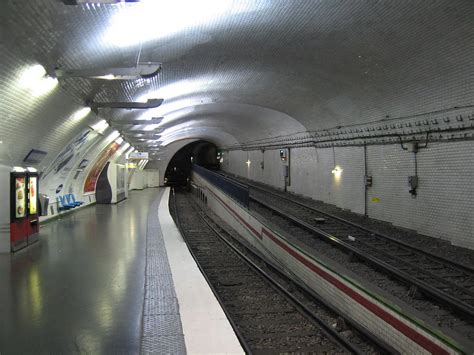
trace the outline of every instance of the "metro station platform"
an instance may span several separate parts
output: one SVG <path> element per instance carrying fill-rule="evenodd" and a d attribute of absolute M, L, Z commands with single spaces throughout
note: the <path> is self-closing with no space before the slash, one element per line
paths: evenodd
<path fill-rule="evenodd" d="M 128 200 L 116 205 L 97 205 L 83 209 L 41 226 L 40 242 L 20 252 L 0 256 L 0 311 L 2 322 L 0 333 L 0 354 L 27 353 L 102 353 L 125 354 L 148 353 L 189 353 L 244 353 L 225 315 L 194 262 L 168 211 L 169 189 L 162 188 L 131 192 Z"/>

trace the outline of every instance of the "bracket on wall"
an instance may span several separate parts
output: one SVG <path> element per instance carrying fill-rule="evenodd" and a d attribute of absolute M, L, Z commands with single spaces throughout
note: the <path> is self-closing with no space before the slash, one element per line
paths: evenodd
<path fill-rule="evenodd" d="M 159 107 L 163 103 L 164 99 L 148 99 L 147 102 L 94 102 L 92 101 L 86 102 L 86 105 L 90 107 L 93 111 L 97 113 L 99 108 L 125 109 L 150 109 Z"/>
<path fill-rule="evenodd" d="M 113 121 L 109 122 L 115 125 L 143 125 L 160 124 L 164 118 L 165 117 L 155 117 L 149 120 L 142 120 L 134 119 L 128 120 L 124 119 L 116 120 L 111 120 Z"/>
<path fill-rule="evenodd" d="M 60 79 L 73 78 L 101 79 L 104 80 L 126 80 L 147 79 L 155 77 L 161 72 L 162 64 L 155 62 L 148 62 L 146 63 L 139 63 L 133 67 L 98 68 L 88 69 L 68 69 L 56 68 L 54 72 L 56 78 Z"/>

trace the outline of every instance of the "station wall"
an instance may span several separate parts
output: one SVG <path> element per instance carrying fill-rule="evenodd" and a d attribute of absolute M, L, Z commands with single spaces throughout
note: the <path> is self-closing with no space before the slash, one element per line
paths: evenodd
<path fill-rule="evenodd" d="M 366 154 L 367 174 L 373 177 L 373 185 L 365 191 L 364 178 L 365 172 L 364 147 L 346 147 L 324 148 L 307 147 L 291 149 L 290 164 L 290 173 L 291 181 L 288 191 L 310 197 L 364 215 L 366 202 L 367 213 L 369 217 L 393 223 L 398 226 L 414 230 L 419 233 L 447 240 L 458 246 L 474 249 L 474 216 L 473 212 L 474 186 L 471 181 L 474 174 L 473 141 L 460 141 L 446 143 L 430 143 L 426 149 L 421 149 L 417 155 L 419 185 L 416 198 L 409 193 L 408 177 L 415 174 L 414 153 L 403 150 L 399 144 L 383 145 L 368 145 Z M 282 189 L 284 188 L 283 165 L 279 155 L 279 149 L 274 150 L 225 151 L 222 166 L 224 171 Z M 339 179 L 331 172 L 337 164 L 343 170 Z"/>

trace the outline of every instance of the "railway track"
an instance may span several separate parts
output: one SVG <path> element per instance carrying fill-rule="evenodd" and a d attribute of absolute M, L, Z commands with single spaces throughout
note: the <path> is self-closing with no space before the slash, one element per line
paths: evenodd
<path fill-rule="evenodd" d="M 267 265 L 252 252 L 236 242 L 226 231 L 214 223 L 191 199 L 188 194 L 176 192 L 173 199 L 175 220 L 185 239 L 191 252 L 231 322 L 242 345 L 247 353 L 290 353 L 294 352 L 341 353 L 379 353 L 385 351 L 355 329 L 349 329 L 351 336 L 347 338 L 347 331 L 340 333 L 332 325 L 340 323 L 340 317 L 322 304 L 314 300 L 301 301 L 301 292 L 295 290 L 295 286 L 283 276 Z M 293 293 L 286 290 L 285 284 L 291 286 Z M 297 291 L 299 298 L 293 295 Z"/>
<path fill-rule="evenodd" d="M 322 244 L 315 245 L 314 236 L 326 244 L 336 248 L 351 256 L 346 262 L 347 267 L 355 259 L 370 265 L 375 270 L 394 277 L 408 288 L 408 297 L 413 299 L 416 307 L 434 318 L 440 326 L 446 326 L 457 331 L 472 340 L 474 339 L 474 270 L 469 267 L 441 257 L 399 240 L 374 232 L 354 223 L 315 208 L 284 193 L 245 182 L 250 188 L 250 207 L 270 220 L 282 219 L 286 221 L 279 226 L 305 243 L 320 251 L 325 250 Z M 386 290 L 396 286 L 387 282 Z M 424 304 L 418 300 L 430 300 Z M 334 250 L 327 253 L 334 255 Z M 398 289 L 398 293 L 404 292 Z"/>

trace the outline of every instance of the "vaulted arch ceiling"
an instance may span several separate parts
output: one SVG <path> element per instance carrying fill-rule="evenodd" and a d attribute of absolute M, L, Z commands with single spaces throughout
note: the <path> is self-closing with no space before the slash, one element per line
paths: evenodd
<path fill-rule="evenodd" d="M 137 129 L 164 129 L 161 139 L 165 145 L 180 139 L 206 139 L 222 146 L 273 136 L 363 122 L 470 104 L 473 96 L 474 8 L 472 1 L 441 1 L 408 0 L 375 2 L 371 1 L 253 0 L 148 1 L 132 4 L 87 4 L 68 6 L 56 0 L 8 0 L 1 3 L 0 71 L 3 127 L 17 131 L 54 154 L 82 129 L 96 119 L 92 114 L 79 123 L 71 119 L 71 115 L 87 101 L 131 101 L 157 97 L 166 99 L 162 106 L 151 111 L 100 110 L 99 115 L 114 125 L 114 119 L 165 117 L 157 126 L 136 126 Z M 114 81 L 71 78 L 61 80 L 58 87 L 40 98 L 19 88 L 18 79 L 25 67 L 39 63 L 51 74 L 56 66 L 73 69 L 133 66 L 137 62 L 162 62 L 163 70 L 156 78 L 127 81 Z M 15 141 L 19 135 L 14 132 L 0 137 L 4 142 Z"/>

